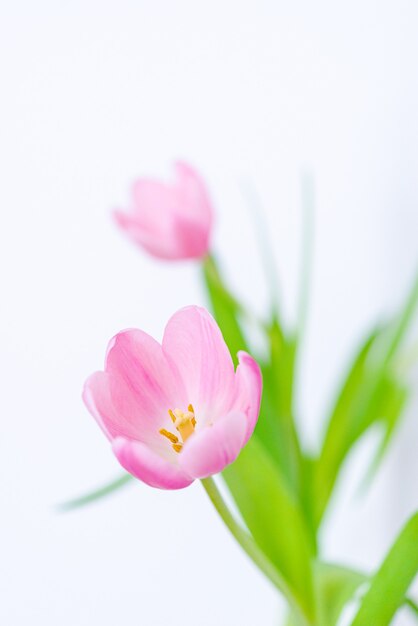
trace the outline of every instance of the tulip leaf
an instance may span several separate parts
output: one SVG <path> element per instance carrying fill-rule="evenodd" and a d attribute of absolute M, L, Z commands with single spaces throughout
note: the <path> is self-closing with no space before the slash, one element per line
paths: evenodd
<path fill-rule="evenodd" d="M 371 463 L 363 485 L 365 487 L 370 483 L 376 473 L 391 440 L 405 408 L 410 394 L 409 389 L 405 386 L 400 384 L 394 379 L 389 379 L 382 390 L 381 399 L 381 410 L 382 416 L 381 420 L 382 434 L 380 443 L 374 458 Z"/>
<path fill-rule="evenodd" d="M 131 474 L 124 474 L 117 479 L 105 485 L 94 491 L 90 492 L 72 500 L 63 503 L 58 505 L 58 509 L 64 512 L 80 508 L 98 501 L 104 498 L 123 487 L 134 478 Z"/>
<path fill-rule="evenodd" d="M 351 367 L 350 371 L 342 388 L 329 422 L 320 457 L 314 469 L 313 501 L 315 505 L 315 519 L 319 524 L 331 494 L 341 466 L 347 454 L 355 440 L 355 424 L 367 398 L 369 384 L 367 366 L 367 359 L 375 343 L 378 332 L 373 331 L 361 347 Z"/>
<path fill-rule="evenodd" d="M 315 566 L 315 570 L 317 601 L 318 623 L 322 626 L 337 626 L 343 609 L 358 593 L 370 580 L 367 575 L 343 566 L 319 562 Z M 414 600 L 410 597 L 404 597 L 401 604 L 409 608 L 414 615 L 418 616 L 418 606 Z M 287 626 L 297 626 L 298 621 L 296 616 L 291 611 L 287 616 L 285 623 Z"/>
<path fill-rule="evenodd" d="M 383 626 L 388 626 L 397 611 L 405 602 L 405 595 L 418 572 L 418 513 L 415 513 L 401 531 L 376 574 L 372 578 L 370 586 L 363 599 L 351 626 L 369 626 L 374 623 Z"/>
<path fill-rule="evenodd" d="M 405 601 L 405 604 L 411 611 L 415 616 L 418 616 L 418 605 L 415 601 L 408 597 Z"/>
<path fill-rule="evenodd" d="M 320 524 L 343 463 L 352 447 L 371 425 L 378 423 L 384 426 L 386 434 L 383 447 L 379 455 L 385 450 L 404 407 L 406 399 L 406 391 L 403 385 L 394 378 L 394 364 L 399 352 L 404 337 L 414 317 L 418 301 L 418 278 L 404 307 L 395 323 L 372 332 L 359 350 L 340 393 L 330 418 L 319 458 L 317 459 L 312 486 L 313 494 L 312 500 L 315 504 L 314 517 L 316 524 Z M 393 404 L 390 410 L 382 403 L 386 396 Z"/>
<path fill-rule="evenodd" d="M 298 311 L 298 331 L 291 333 L 285 331 L 280 321 L 278 292 L 279 280 L 275 266 L 274 253 L 270 243 L 269 231 L 258 195 L 253 187 L 247 183 L 245 189 L 252 211 L 255 225 L 254 229 L 257 235 L 261 257 L 271 296 L 271 321 L 264 327 L 268 346 L 268 359 L 260 363 L 263 375 L 263 395 L 260 416 L 256 428 L 255 434 L 270 453 L 274 462 L 278 464 L 290 487 L 296 495 L 300 489 L 302 455 L 293 413 L 293 403 L 296 353 L 303 334 L 308 308 L 312 261 L 314 198 L 313 180 L 308 172 L 303 172 L 302 181 L 303 234 Z"/>
<path fill-rule="evenodd" d="M 285 480 L 261 444 L 253 437 L 242 451 L 237 460 L 223 471 L 223 477 L 248 528 L 259 547 L 277 568 L 289 585 L 308 618 L 312 619 L 314 611 L 314 595 L 311 565 L 313 549 L 303 516 L 297 502 L 288 488 Z"/>
<path fill-rule="evenodd" d="M 237 353 L 241 350 L 248 350 L 247 345 L 239 320 L 239 314 L 242 308 L 225 287 L 222 280 L 217 266 L 213 257 L 207 256 L 203 264 L 203 273 L 214 316 L 221 330 L 235 364 L 237 364 Z"/>
<path fill-rule="evenodd" d="M 261 364 L 263 379 L 263 394 L 259 420 L 256 427 L 255 434 L 278 465 L 289 486 L 295 494 L 299 492 L 301 468 L 301 451 L 293 414 L 293 396 L 296 343 L 295 338 L 285 336 L 277 319 L 275 317 L 267 329 L 269 345 L 269 356 L 267 361 Z"/>
<path fill-rule="evenodd" d="M 317 593 L 318 623 L 322 626 L 336 626 L 341 613 L 344 607 L 352 598 L 361 585 L 368 580 L 367 576 L 351 569 L 337 565 L 325 563 L 317 563 L 315 570 L 316 587 Z"/>
<path fill-rule="evenodd" d="M 353 597 L 356 592 L 364 583 L 368 581 L 368 577 L 361 573 L 342 566 L 328 563 L 317 562 L 314 569 L 315 573 L 315 580 L 317 611 L 317 623 L 321 626 L 336 626 L 340 617 L 342 611 L 345 606 Z M 297 626 L 297 621 L 292 612 L 288 614 L 286 621 L 286 626 Z"/>

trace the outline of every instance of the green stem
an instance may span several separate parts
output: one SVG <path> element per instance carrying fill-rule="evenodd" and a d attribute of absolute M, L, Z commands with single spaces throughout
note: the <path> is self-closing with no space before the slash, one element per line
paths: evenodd
<path fill-rule="evenodd" d="M 286 597 L 294 613 L 298 620 L 298 626 L 308 626 L 308 622 L 288 585 L 274 566 L 259 548 L 251 536 L 236 521 L 226 504 L 213 478 L 210 477 L 200 480 L 212 503 L 225 524 L 231 533 L 242 548 L 253 562 L 282 594 Z"/>

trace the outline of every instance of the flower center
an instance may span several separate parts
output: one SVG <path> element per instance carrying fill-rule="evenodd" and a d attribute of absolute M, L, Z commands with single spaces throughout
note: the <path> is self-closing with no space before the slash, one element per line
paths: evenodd
<path fill-rule="evenodd" d="M 159 433 L 168 439 L 171 443 L 174 450 L 178 453 L 181 451 L 184 443 L 193 433 L 195 429 L 196 423 L 195 413 L 192 405 L 190 403 L 186 412 L 184 412 L 177 408 L 173 410 L 169 409 L 168 412 L 176 430 L 180 433 L 181 441 L 177 435 L 163 428 L 159 430 Z"/>

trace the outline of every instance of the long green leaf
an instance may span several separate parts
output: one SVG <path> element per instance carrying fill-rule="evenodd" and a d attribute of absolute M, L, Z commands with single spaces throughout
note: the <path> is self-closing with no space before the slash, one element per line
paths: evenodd
<path fill-rule="evenodd" d="M 370 464 L 370 468 L 364 480 L 363 489 L 369 485 L 377 471 L 392 438 L 397 429 L 401 417 L 403 413 L 410 395 L 410 390 L 393 379 L 388 379 L 382 386 L 380 398 L 381 410 L 381 419 L 380 421 L 382 433 L 380 443 L 374 458 Z"/>
<path fill-rule="evenodd" d="M 418 276 L 396 323 L 371 334 L 361 348 L 355 360 L 340 394 L 330 419 L 321 452 L 317 462 L 313 480 L 313 489 L 315 505 L 314 519 L 319 526 L 345 458 L 355 443 L 367 430 L 371 425 L 377 422 L 383 423 L 385 411 L 382 405 L 382 398 L 387 391 L 388 381 L 394 384 L 393 364 L 399 352 L 402 342 L 415 314 L 418 303 Z M 394 424 L 398 422 L 402 406 L 398 406 L 390 418 Z M 389 430 L 389 439 L 394 429 Z"/>
<path fill-rule="evenodd" d="M 255 431 L 255 435 L 262 443 L 280 469 L 294 494 L 298 494 L 300 490 L 302 455 L 294 418 L 293 404 L 296 340 L 285 335 L 277 319 L 273 319 L 267 330 L 267 336 L 269 344 L 269 353 L 268 360 L 262 364 L 263 382 L 263 395 L 260 415 Z"/>
<path fill-rule="evenodd" d="M 397 322 L 393 327 L 391 339 L 382 366 L 385 367 L 396 354 L 399 347 L 403 340 L 405 335 L 409 328 L 411 322 L 414 318 L 418 304 L 418 273 L 412 287 L 405 304 L 400 314 Z"/>
<path fill-rule="evenodd" d="M 418 513 L 415 513 L 402 530 L 386 557 L 378 571 L 372 579 L 370 587 L 363 599 L 357 614 L 352 622 L 352 626 L 386 626 L 390 623 L 396 612 L 405 603 L 405 596 L 418 571 Z"/>
<path fill-rule="evenodd" d="M 237 363 L 237 353 L 241 350 L 248 350 L 247 344 L 239 320 L 239 315 L 241 311 L 241 307 L 236 300 L 228 291 L 224 285 L 216 263 L 213 257 L 208 257 L 204 260 L 203 267 L 203 273 L 214 316 L 220 327 L 235 364 Z"/>
<path fill-rule="evenodd" d="M 298 504 L 288 489 L 285 481 L 259 442 L 253 438 L 243 450 L 237 460 L 223 471 L 223 476 L 241 514 L 256 542 L 285 578 L 308 618 L 312 620 L 314 616 L 314 597 L 311 564 L 313 551 L 308 531 Z"/>
<path fill-rule="evenodd" d="M 411 598 L 406 598 L 405 604 L 411 611 L 414 615 L 417 620 L 418 617 L 418 604 Z"/>
<path fill-rule="evenodd" d="M 360 586 L 368 580 L 367 576 L 361 573 L 348 568 L 337 565 L 325 563 L 317 563 L 315 570 L 316 576 L 317 603 L 318 609 L 318 623 L 322 626 L 336 626 L 341 613 L 344 607 L 351 599 Z"/>
<path fill-rule="evenodd" d="M 133 476 L 129 474 L 125 474 L 117 479 L 105 485 L 94 491 L 58 505 L 58 510 L 65 512 L 86 506 L 104 498 L 128 484 L 133 478 Z"/>
<path fill-rule="evenodd" d="M 356 356 L 341 391 L 329 422 L 320 456 L 313 474 L 313 500 L 315 507 L 314 517 L 318 526 L 331 494 L 341 466 L 351 446 L 356 441 L 356 416 L 362 412 L 368 387 L 367 359 L 376 340 L 377 334 L 375 330 L 367 339 Z"/>

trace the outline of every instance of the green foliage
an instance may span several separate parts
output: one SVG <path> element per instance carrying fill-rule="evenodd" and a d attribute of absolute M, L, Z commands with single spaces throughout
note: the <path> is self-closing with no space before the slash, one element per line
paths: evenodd
<path fill-rule="evenodd" d="M 351 626 L 369 626 L 373 624 L 380 626 L 386 626 L 390 623 L 396 612 L 405 602 L 405 596 L 418 571 L 418 513 L 415 513 L 402 530 L 387 555 L 377 573 L 373 576 L 369 588 L 353 621 Z M 410 604 L 415 605 L 410 601 L 406 601 Z"/>
<path fill-rule="evenodd" d="M 373 425 L 381 429 L 381 444 L 370 466 L 369 478 L 373 475 L 382 459 L 403 413 L 409 394 L 405 373 L 401 378 L 396 366 L 404 338 L 413 319 L 418 301 L 418 280 L 406 303 L 394 322 L 373 330 L 359 348 L 340 390 L 326 427 L 320 454 L 312 458 L 303 451 L 294 418 L 294 392 L 298 341 L 293 335 L 286 333 L 276 312 L 265 326 L 268 354 L 264 359 L 256 356 L 263 372 L 263 399 L 255 435 L 233 465 L 224 470 L 223 477 L 254 539 L 289 583 L 310 621 L 321 626 L 335 626 L 343 608 L 366 578 L 361 574 L 342 567 L 320 564 L 311 569 L 316 550 L 317 533 L 336 486 L 340 472 L 353 447 Z M 226 289 L 214 261 L 210 258 L 205 277 L 213 311 L 231 351 L 247 348 L 242 327 L 243 309 Z M 406 590 L 396 598 L 403 603 Z M 291 615 L 289 624 L 297 623 Z M 410 567 L 416 572 L 416 565 Z"/>
<path fill-rule="evenodd" d="M 370 396 L 371 388 L 375 383 L 375 378 L 369 371 L 367 367 L 368 358 L 375 343 L 378 332 L 374 331 L 367 339 L 361 347 L 353 362 L 342 388 L 329 421 L 320 456 L 313 467 L 313 489 L 314 517 L 316 525 L 319 525 L 331 494 L 340 469 L 345 458 L 355 442 L 361 434 L 365 418 L 368 422 L 371 416 L 370 409 Z"/>
<path fill-rule="evenodd" d="M 414 615 L 417 620 L 418 617 L 418 606 L 416 602 L 410 598 L 406 598 L 405 601 L 405 606 L 409 608 Z"/>
<path fill-rule="evenodd" d="M 58 510 L 64 512 L 80 508 L 89 505 L 110 495 L 114 492 L 120 489 L 135 479 L 129 474 L 123 474 L 123 475 L 111 482 L 103 486 L 98 489 L 81 496 L 74 499 L 58 505 Z"/>
<path fill-rule="evenodd" d="M 330 418 L 320 454 L 315 465 L 312 479 L 313 483 L 314 521 L 319 526 L 327 506 L 340 471 L 347 456 L 355 444 L 371 426 L 377 424 L 383 431 L 382 443 L 373 467 L 377 467 L 391 439 L 406 403 L 408 391 L 405 383 L 399 380 L 396 370 L 396 363 L 404 337 L 413 319 L 418 301 L 418 279 L 398 318 L 392 325 L 373 331 L 360 348 L 341 390 Z"/>
<path fill-rule="evenodd" d="M 395 379 L 387 379 L 382 386 L 380 397 L 380 405 L 381 417 L 380 424 L 382 432 L 381 435 L 381 441 L 374 458 L 371 461 L 369 471 L 364 481 L 365 487 L 371 481 L 384 457 L 386 451 L 396 430 L 405 408 L 410 395 L 410 389 L 405 385 Z"/>
<path fill-rule="evenodd" d="M 367 581 L 367 577 L 359 572 L 337 565 L 325 563 L 317 563 L 315 573 L 318 613 L 318 618 L 317 623 L 323 626 L 336 626 L 339 618 L 344 607 L 353 597 L 355 593 L 364 582 Z"/>
<path fill-rule="evenodd" d="M 263 393 L 260 414 L 254 435 L 235 462 L 224 470 L 222 476 L 236 504 L 248 530 L 238 530 L 244 544 L 253 545 L 273 568 L 291 598 L 296 600 L 297 608 L 289 617 L 288 625 L 335 626 L 345 605 L 368 579 L 364 575 L 344 567 L 322 563 L 318 554 L 317 541 L 320 526 L 331 501 L 342 469 L 354 447 L 371 427 L 380 428 L 381 440 L 375 458 L 371 460 L 367 483 L 377 469 L 402 417 L 410 392 L 407 382 L 407 370 L 401 373 L 397 366 L 405 337 L 414 318 L 418 302 L 418 279 L 401 311 L 392 323 L 383 325 L 370 332 L 358 349 L 342 383 L 327 421 L 318 456 L 305 453 L 295 422 L 294 399 L 301 331 L 306 313 L 308 271 L 304 271 L 299 330 L 298 334 L 288 332 L 282 323 L 276 306 L 262 327 L 267 351 L 262 358 L 250 349 L 243 322 L 251 318 L 225 285 L 215 260 L 209 256 L 203 263 L 203 274 L 212 310 L 235 362 L 238 350 L 247 350 L 257 358 L 263 373 Z M 406 525 L 370 583 L 352 626 L 386 626 L 403 603 L 415 610 L 416 604 L 404 596 L 418 569 L 418 513 Z M 60 508 L 69 510 L 97 501 L 125 485 L 132 477 L 125 475 L 101 489 L 65 504 Z M 232 515 L 228 513 L 231 527 L 236 528 Z"/>
<path fill-rule="evenodd" d="M 261 361 L 261 366 L 263 377 L 263 396 L 260 414 L 255 433 L 280 469 L 282 474 L 286 479 L 294 494 L 298 493 L 300 483 L 301 452 L 293 414 L 293 404 L 294 370 L 297 344 L 295 339 L 285 335 L 276 316 L 266 328 L 269 352 L 266 362 Z"/>
<path fill-rule="evenodd" d="M 226 342 L 230 350 L 235 365 L 237 365 L 237 355 L 238 351 L 248 349 L 239 320 L 239 316 L 242 309 L 236 300 L 227 290 L 224 285 L 213 257 L 208 256 L 203 263 L 203 273 L 205 282 L 211 302 L 213 313 L 223 333 Z"/>
<path fill-rule="evenodd" d="M 314 614 L 314 597 L 312 571 L 313 550 L 300 507 L 288 489 L 277 468 L 271 461 L 269 456 L 256 439 L 252 439 L 243 450 L 236 461 L 223 471 L 223 476 L 249 530 L 257 543 L 281 573 L 291 588 L 308 618 L 312 619 Z"/>

